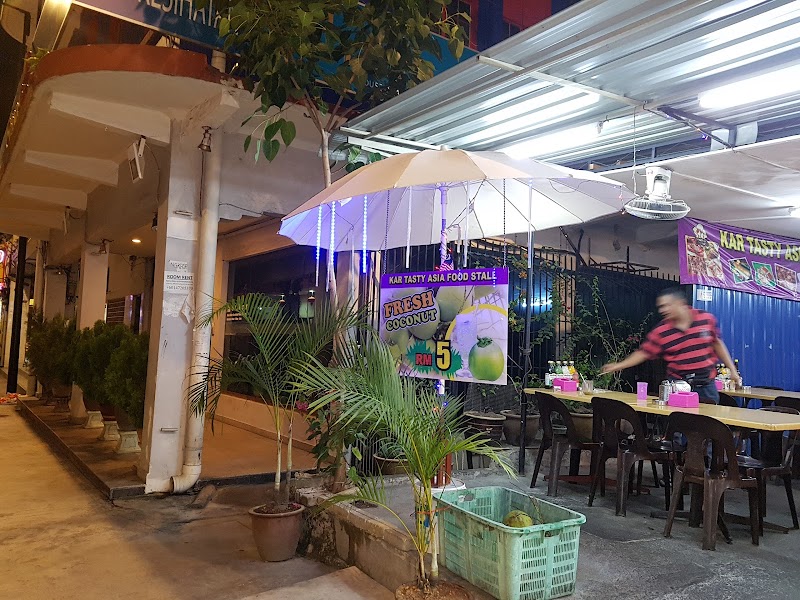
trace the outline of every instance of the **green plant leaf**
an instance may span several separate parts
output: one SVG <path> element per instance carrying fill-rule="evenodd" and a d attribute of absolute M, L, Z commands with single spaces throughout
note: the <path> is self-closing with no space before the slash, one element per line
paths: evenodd
<path fill-rule="evenodd" d="M 281 135 L 284 145 L 288 147 L 292 143 L 296 136 L 296 127 L 293 121 L 284 120 L 282 124 L 280 129 Z"/>
<path fill-rule="evenodd" d="M 230 20 L 223 17 L 219 23 L 219 37 L 223 37 L 227 36 L 230 30 Z"/>
<path fill-rule="evenodd" d="M 247 152 L 252 141 L 252 135 L 248 135 L 245 139 L 244 144 L 244 152 Z"/>
<path fill-rule="evenodd" d="M 272 139 L 265 147 L 265 156 L 268 161 L 272 162 L 276 157 L 279 152 L 281 146 L 279 141 Z"/>
<path fill-rule="evenodd" d="M 264 142 L 269 142 L 278 132 L 281 129 L 282 119 L 280 119 L 266 126 L 263 133 L 263 138 Z"/>

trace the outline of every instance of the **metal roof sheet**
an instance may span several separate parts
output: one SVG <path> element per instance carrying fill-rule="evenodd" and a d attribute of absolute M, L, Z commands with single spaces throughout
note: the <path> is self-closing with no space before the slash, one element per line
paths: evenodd
<path fill-rule="evenodd" d="M 658 109 L 664 106 L 697 116 L 693 122 L 707 130 L 759 121 L 759 127 L 796 118 L 800 113 L 800 92 L 730 108 L 703 109 L 697 95 L 717 86 L 800 64 L 800 0 L 584 0 L 349 122 L 348 129 L 366 132 L 362 137 L 387 136 L 421 143 L 477 150 L 500 150 L 524 141 L 541 140 L 542 145 L 529 155 L 561 163 L 631 152 L 635 143 L 641 148 L 700 139 L 703 135 L 691 126 L 662 114 Z M 572 139 L 554 144 L 553 133 L 577 129 Z M 602 122 L 602 132 L 592 136 L 590 127 Z"/>

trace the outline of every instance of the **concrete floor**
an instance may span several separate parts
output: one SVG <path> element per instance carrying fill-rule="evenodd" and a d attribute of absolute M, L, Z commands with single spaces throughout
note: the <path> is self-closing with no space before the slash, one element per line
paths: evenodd
<path fill-rule="evenodd" d="M 71 464 L 51 452 L 11 405 L 0 407 L 0 599 L 17 600 L 129 600 L 189 599 L 194 600 L 237 600 L 327 574 L 332 569 L 313 561 L 297 558 L 284 563 L 264 563 L 259 560 L 252 540 L 247 510 L 261 500 L 263 488 L 244 488 L 239 494 L 221 493 L 203 510 L 187 508 L 190 496 L 145 497 L 114 502 L 105 501 Z"/>
<path fill-rule="evenodd" d="M 701 546 L 701 530 L 688 527 L 687 521 L 675 520 L 670 540 L 663 537 L 664 520 L 649 517 L 652 509 L 664 509 L 663 488 L 653 489 L 651 496 L 630 496 L 627 507 L 627 518 L 614 515 L 615 495 L 612 486 L 604 498 L 597 496 L 593 507 L 587 507 L 588 486 L 560 483 L 558 498 L 545 497 L 546 483 L 541 475 L 535 489 L 529 489 L 530 475 L 513 480 L 500 473 L 475 470 L 456 474 L 468 487 L 493 486 L 508 487 L 558 504 L 585 515 L 588 521 L 581 528 L 577 590 L 571 598 L 578 600 L 727 600 L 733 598 L 746 598 L 750 600 L 800 600 L 800 531 L 791 531 L 787 534 L 766 531 L 759 546 L 752 546 L 748 526 L 729 524 L 733 543 L 729 545 L 719 536 L 716 551 L 702 551 Z M 767 485 L 767 521 L 784 526 L 792 526 L 784 486 Z M 393 508 L 411 525 L 414 505 L 405 484 L 387 490 Z M 726 493 L 726 512 L 747 516 L 747 493 L 735 490 Z M 646 469 L 644 481 L 645 485 L 652 481 Z M 795 484 L 795 497 L 800 502 L 800 490 Z M 613 461 L 609 461 L 608 468 L 613 477 Z"/>
<path fill-rule="evenodd" d="M 39 423 L 47 427 L 42 433 L 48 435 L 52 432 L 67 446 L 84 468 L 88 470 L 87 475 L 98 481 L 98 487 L 109 492 L 112 498 L 142 494 L 144 487 L 134 468 L 139 459 L 139 453 L 120 455 L 116 453 L 117 441 L 97 441 L 102 429 L 85 429 L 81 426 L 69 424 L 69 413 L 61 412 L 39 400 L 26 400 L 24 404 Z M 215 481 L 233 478 L 244 478 L 274 472 L 277 449 L 277 441 L 240 428 L 217 421 L 213 424 L 208 420 L 205 429 L 202 472 L 201 479 Z M 293 447 L 293 469 L 298 470 L 308 470 L 316 467 L 316 459 L 310 452 Z M 284 468 L 287 452 L 287 445 L 283 444 Z"/>

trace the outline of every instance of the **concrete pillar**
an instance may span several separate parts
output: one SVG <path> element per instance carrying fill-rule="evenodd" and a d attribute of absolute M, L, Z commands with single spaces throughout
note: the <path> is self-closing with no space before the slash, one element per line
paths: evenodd
<path fill-rule="evenodd" d="M 39 311 L 43 310 L 43 304 L 45 280 L 44 271 L 45 262 L 44 258 L 44 254 L 46 242 L 42 241 L 37 242 L 36 257 L 36 262 L 34 278 L 34 294 L 33 292 L 34 306 L 35 310 Z"/>
<path fill-rule="evenodd" d="M 106 295 L 108 272 L 108 254 L 100 252 L 103 247 L 85 242 L 84 241 L 81 252 L 80 275 L 78 286 L 77 313 L 77 323 L 78 329 L 90 328 L 97 320 L 104 320 L 105 316 Z M 82 391 L 77 385 L 73 385 L 70 403 L 70 422 L 76 424 L 85 422 L 87 415 L 83 400 Z"/>
<path fill-rule="evenodd" d="M 65 311 L 67 284 L 67 279 L 66 274 L 62 271 L 48 270 L 44 272 L 44 280 L 43 301 L 42 305 L 44 317 L 49 320 L 59 314 L 64 315 Z"/>
<path fill-rule="evenodd" d="M 28 317 L 31 318 L 38 312 L 43 310 L 44 284 L 44 262 L 45 241 L 38 241 L 36 248 L 36 260 L 34 276 L 33 305 L 28 311 Z M 26 389 L 32 396 L 37 390 L 37 381 L 35 375 L 29 371 Z"/>
<path fill-rule="evenodd" d="M 175 272 L 195 273 L 197 265 L 197 249 L 199 210 L 199 190 L 201 175 L 201 152 L 196 148 L 203 135 L 199 129 L 182 132 L 173 126 L 168 188 L 165 198 L 159 207 L 151 322 L 149 327 L 150 341 L 142 448 L 137 474 L 144 480 L 146 493 L 170 491 L 171 478 L 181 473 L 187 406 L 187 386 L 192 356 L 193 286 L 175 283 Z"/>

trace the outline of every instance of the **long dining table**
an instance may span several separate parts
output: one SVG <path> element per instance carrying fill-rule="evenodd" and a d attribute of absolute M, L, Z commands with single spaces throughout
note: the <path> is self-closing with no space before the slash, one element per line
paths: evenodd
<path fill-rule="evenodd" d="M 725 393 L 735 397 L 740 397 L 750 399 L 754 399 L 766 401 L 773 401 L 778 397 L 786 397 L 800 400 L 800 392 L 777 390 L 769 388 L 749 387 L 739 390 L 721 390 Z"/>
<path fill-rule="evenodd" d="M 710 416 L 730 426 L 768 431 L 800 430 L 800 416 L 777 412 L 755 410 L 746 408 L 739 408 L 709 404 L 701 404 L 696 408 L 683 408 L 660 404 L 656 403 L 656 397 L 648 396 L 647 400 L 637 400 L 636 394 L 622 392 L 597 390 L 593 393 L 554 391 L 550 389 L 524 388 L 526 393 L 533 394 L 538 391 L 550 394 L 560 399 L 591 403 L 591 399 L 596 396 L 618 400 L 630 405 L 638 412 L 666 416 L 674 412 L 683 412 Z M 739 395 L 738 391 L 731 394 Z M 775 395 L 784 395 L 783 392 Z"/>

